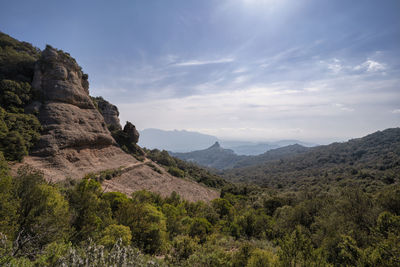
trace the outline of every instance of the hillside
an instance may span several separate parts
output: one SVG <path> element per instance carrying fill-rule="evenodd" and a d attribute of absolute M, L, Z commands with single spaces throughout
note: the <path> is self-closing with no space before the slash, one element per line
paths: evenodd
<path fill-rule="evenodd" d="M 228 141 L 222 140 L 221 145 L 226 148 L 233 150 L 236 154 L 241 155 L 255 156 L 260 155 L 270 150 L 292 145 L 298 144 L 305 147 L 313 147 L 318 145 L 316 144 L 302 141 L 298 140 L 284 140 L 265 142 L 254 142 Z"/>
<path fill-rule="evenodd" d="M 270 150 L 262 154 L 255 156 L 241 157 L 239 161 L 232 167 L 234 168 L 238 168 L 266 163 L 267 162 L 278 160 L 289 158 L 307 152 L 310 148 L 297 144 L 292 144 L 294 145 L 289 145 L 282 147 Z"/>
<path fill-rule="evenodd" d="M 397 183 L 400 178 L 400 128 L 394 128 L 374 133 L 358 139 L 354 139 L 343 143 L 334 143 L 330 145 L 316 147 L 308 149 L 305 153 L 288 158 L 283 158 L 273 161 L 268 161 L 255 165 L 223 171 L 223 176 L 233 181 L 252 182 L 264 186 L 297 190 L 301 188 L 323 187 L 328 184 L 336 184 L 340 186 L 355 186 L 363 188 L 366 190 L 374 190 L 381 187 L 386 184 L 390 184 Z"/>
<path fill-rule="evenodd" d="M 254 165 L 288 157 L 306 152 L 309 148 L 296 144 L 270 150 L 262 154 L 255 156 L 236 155 L 232 149 L 223 149 L 217 141 L 216 143 L 207 149 L 184 153 L 176 153 L 170 152 L 171 155 L 180 159 L 198 164 L 206 167 L 220 170 L 224 170 L 228 169 Z"/>
<path fill-rule="evenodd" d="M 119 190 L 128 194 L 138 190 L 147 189 L 167 197 L 174 191 L 189 200 L 210 200 L 219 196 L 219 191 L 194 182 L 192 176 L 178 177 L 171 174 L 155 163 L 148 159 L 140 147 L 136 145 L 139 135 L 134 125 L 128 122 L 122 130 L 119 120 L 118 108 L 103 99 L 90 97 L 88 76 L 69 54 L 48 45 L 43 52 L 27 43 L 21 42 L 0 32 L 0 150 L 11 163 L 15 174 L 20 166 L 27 164 L 41 171 L 46 179 L 53 182 L 58 182 L 68 179 L 80 179 L 88 175 L 99 177 L 106 173 L 110 174 L 103 185 L 105 190 Z"/>
<path fill-rule="evenodd" d="M 208 148 L 203 150 L 199 150 L 185 153 L 175 153 L 171 152 L 170 154 L 173 156 L 186 161 L 193 162 L 205 167 L 219 169 L 225 169 L 233 167 L 240 159 L 245 158 L 245 156 L 239 156 L 234 153 L 233 150 L 225 149 L 220 146 L 219 142 L 214 142 L 216 143 Z"/>

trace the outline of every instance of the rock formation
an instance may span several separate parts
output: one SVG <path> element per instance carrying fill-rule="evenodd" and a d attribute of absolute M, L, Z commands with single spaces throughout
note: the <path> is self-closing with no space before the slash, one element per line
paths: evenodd
<path fill-rule="evenodd" d="M 96 97 L 92 99 L 96 102 L 96 103 L 100 112 L 102 115 L 107 125 L 116 130 L 122 130 L 122 127 L 120 123 L 119 117 L 119 113 L 118 108 L 114 105 L 105 100 L 101 97 Z"/>
<path fill-rule="evenodd" d="M 136 160 L 118 148 L 116 143 L 109 131 L 103 117 L 97 109 L 89 95 L 89 89 L 88 76 L 82 72 L 81 68 L 70 55 L 47 45 L 40 58 L 36 63 L 32 86 L 39 94 L 40 101 L 35 102 L 26 109 L 37 113 L 43 128 L 42 134 L 38 143 L 31 153 L 31 157 L 26 157 L 25 162 L 43 171 L 46 177 L 52 180 L 61 180 L 67 177 L 80 178 L 89 173 L 131 164 Z"/>
<path fill-rule="evenodd" d="M 40 100 L 31 104 L 24 110 L 37 114 L 43 128 L 41 139 L 30 155 L 24 158 L 24 163 L 42 171 L 46 179 L 53 181 L 59 181 L 68 178 L 79 179 L 90 173 L 97 174 L 106 170 L 120 170 L 121 175 L 103 183 L 105 191 L 116 190 L 129 194 L 137 190 L 147 189 L 168 196 L 174 191 L 178 193 L 188 200 L 210 200 L 219 196 L 219 192 L 205 187 L 193 182 L 172 176 L 155 163 L 145 158 L 145 154 L 137 144 L 139 138 L 139 134 L 134 125 L 128 121 L 122 132 L 119 122 L 117 108 L 106 101 L 98 109 L 89 95 L 89 84 L 86 76 L 73 58 L 66 53 L 47 46 L 40 58 L 36 63 L 32 87 L 40 94 Z M 120 149 L 107 128 L 107 124 L 119 127 L 119 136 L 125 137 L 132 146 L 135 154 L 140 155 L 142 162 Z M 20 164 L 14 164 L 14 171 L 18 168 Z M 100 114 L 99 109 L 104 114 Z"/>
<path fill-rule="evenodd" d="M 73 148 L 77 149 L 87 147 L 105 147 L 115 144 L 114 140 L 111 136 L 101 115 L 95 107 L 89 95 L 87 77 L 72 57 L 47 45 L 40 59 L 36 64 L 34 78 L 32 86 L 40 95 L 42 104 L 40 108 L 38 117 L 43 127 L 43 132 L 37 147 L 32 154 L 45 156 L 58 154 L 60 150 L 68 148 Z"/>
<path fill-rule="evenodd" d="M 136 143 L 134 144 L 138 143 L 139 139 L 139 133 L 136 129 L 136 128 L 133 124 L 128 121 L 126 123 L 123 130 L 125 134 L 126 133 L 129 139 L 129 142 Z"/>

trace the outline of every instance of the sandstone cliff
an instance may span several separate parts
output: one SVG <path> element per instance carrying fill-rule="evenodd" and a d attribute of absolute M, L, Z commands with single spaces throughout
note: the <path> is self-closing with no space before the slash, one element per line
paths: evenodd
<path fill-rule="evenodd" d="M 103 117 L 93 103 L 89 93 L 89 85 L 87 77 L 73 58 L 68 54 L 47 45 L 40 58 L 36 63 L 32 87 L 38 92 L 40 101 L 34 103 L 26 110 L 36 110 L 43 129 L 40 141 L 25 162 L 30 164 L 40 169 L 52 180 L 60 180 L 69 177 L 80 178 L 88 172 L 95 172 L 130 164 L 135 160 L 117 147 L 115 142 L 107 128 Z"/>
<path fill-rule="evenodd" d="M 219 196 L 219 192 L 188 180 L 173 177 L 155 163 L 145 158 L 142 163 L 120 149 L 107 128 L 107 124 L 115 126 L 114 129 L 120 130 L 118 108 L 107 102 L 97 108 L 89 94 L 88 76 L 82 72 L 81 68 L 70 55 L 54 48 L 47 46 L 36 63 L 32 87 L 38 92 L 40 101 L 36 101 L 26 108 L 26 112 L 36 112 L 43 128 L 40 140 L 29 156 L 24 158 L 24 162 L 42 171 L 47 179 L 54 181 L 58 181 L 68 178 L 79 179 L 90 173 L 97 173 L 107 170 L 119 170 L 120 175 L 104 183 L 105 190 L 116 190 L 129 194 L 134 191 L 144 189 L 160 193 L 165 196 L 170 194 L 174 191 L 190 200 L 210 200 Z M 122 132 L 128 136 L 128 141 L 135 145 L 140 135 L 133 124 L 127 123 Z M 158 171 L 153 170 L 155 165 Z"/>
<path fill-rule="evenodd" d="M 41 100 L 41 104 L 38 117 L 44 128 L 41 138 L 37 147 L 32 154 L 41 155 L 56 155 L 62 150 L 68 148 L 80 149 L 87 147 L 104 147 L 116 144 L 107 129 L 106 125 L 102 116 L 95 107 L 89 95 L 88 86 L 87 75 L 83 74 L 80 68 L 73 58 L 68 55 L 49 46 L 43 51 L 40 60 L 36 63 L 33 84 L 33 88 L 39 93 Z"/>

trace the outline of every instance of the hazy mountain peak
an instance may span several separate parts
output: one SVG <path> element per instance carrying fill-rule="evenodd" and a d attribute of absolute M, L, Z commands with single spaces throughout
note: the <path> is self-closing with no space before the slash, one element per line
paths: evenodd
<path fill-rule="evenodd" d="M 216 141 L 212 146 L 207 149 L 212 149 L 221 148 L 221 147 L 218 141 Z"/>

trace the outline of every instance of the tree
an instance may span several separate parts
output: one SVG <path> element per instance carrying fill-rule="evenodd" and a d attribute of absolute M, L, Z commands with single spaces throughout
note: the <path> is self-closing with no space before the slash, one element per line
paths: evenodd
<path fill-rule="evenodd" d="M 166 223 L 165 216 L 154 206 L 148 203 L 137 203 L 132 202 L 128 203 L 124 203 L 122 207 L 116 212 L 116 218 L 120 224 L 130 227 L 132 234 L 132 242 L 147 253 L 152 253 L 152 254 L 160 252 L 164 250 L 166 245 Z"/>
<path fill-rule="evenodd" d="M 205 242 L 207 236 L 211 231 L 211 224 L 204 218 L 194 218 L 191 224 L 189 231 L 189 235 L 192 237 L 198 237 L 200 240 L 200 242 Z"/>
<path fill-rule="evenodd" d="M 270 267 L 277 266 L 278 264 L 278 260 L 277 256 L 272 253 L 272 252 L 267 250 L 255 249 L 251 254 L 249 259 L 248 260 L 247 267 Z"/>
<path fill-rule="evenodd" d="M 279 242 L 280 246 L 280 249 L 278 253 L 280 260 L 284 266 L 308 266 L 309 261 L 312 259 L 313 249 L 310 239 L 305 235 L 304 235 L 302 230 L 298 225 L 291 235 L 287 235 Z"/>
<path fill-rule="evenodd" d="M 103 245 L 109 248 L 110 248 L 116 244 L 118 240 L 121 240 L 122 245 L 126 246 L 130 244 L 132 237 L 131 231 L 129 227 L 121 225 L 120 225 L 113 224 L 108 226 L 102 231 L 100 241 L 99 239 L 99 244 Z"/>
<path fill-rule="evenodd" d="M 96 238 L 100 231 L 112 223 L 112 214 L 109 202 L 101 198 L 102 191 L 100 183 L 92 179 L 85 178 L 71 190 L 69 192 L 69 200 L 74 213 L 73 223 L 72 224 L 76 231 L 74 241 L 79 242 L 91 238 L 97 239 Z"/>
<path fill-rule="evenodd" d="M 218 198 L 219 199 L 215 199 L 211 202 L 212 206 L 214 209 L 219 215 L 220 219 L 224 218 L 231 219 L 232 219 L 233 212 L 232 214 L 233 207 L 232 206 L 226 199 Z"/>
<path fill-rule="evenodd" d="M 0 232 L 6 235 L 9 240 L 13 238 L 18 226 L 17 221 L 17 212 L 19 203 L 17 197 L 16 199 L 13 193 L 13 187 L 12 178 L 9 174 L 8 166 L 6 162 L 2 153 L 0 151 L 0 219 Z"/>
<path fill-rule="evenodd" d="M 29 256 L 37 254 L 49 243 L 66 240 L 70 232 L 70 215 L 68 203 L 61 194 L 56 187 L 47 184 L 43 178 L 42 174 L 27 167 L 19 169 L 16 181 L 16 197 L 20 199 L 20 203 L 18 212 L 19 216 L 18 221 L 19 227 L 15 242 L 16 245 L 14 255 L 20 254 Z"/>

